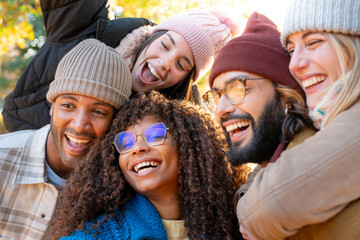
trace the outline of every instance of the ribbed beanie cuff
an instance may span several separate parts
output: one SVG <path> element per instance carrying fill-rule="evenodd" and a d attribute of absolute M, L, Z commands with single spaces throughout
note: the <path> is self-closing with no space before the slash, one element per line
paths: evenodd
<path fill-rule="evenodd" d="M 245 29 L 242 35 L 233 39 L 221 49 L 213 65 L 209 78 L 209 85 L 211 89 L 214 81 L 214 79 L 221 74 L 230 71 L 243 71 L 259 75 L 278 83 L 289 87 L 297 91 L 304 97 L 304 93 L 301 87 L 292 76 L 289 70 L 290 57 L 286 55 L 286 51 L 281 45 L 280 40 L 279 42 L 280 34 L 276 25 L 269 19 L 263 15 L 256 12 L 254 12 L 249 18 Z"/>
<path fill-rule="evenodd" d="M 93 39 L 88 39 L 81 42 L 63 57 L 58 66 L 55 75 L 55 79 L 50 85 L 47 95 L 47 99 L 52 103 L 57 96 L 64 94 L 78 94 L 98 99 L 113 106 L 118 109 L 124 102 L 128 101 L 131 91 L 131 74 L 129 69 L 121 57 L 116 51 L 97 40 Z"/>
<path fill-rule="evenodd" d="M 290 5 L 287 12 L 287 16 L 285 18 L 283 30 L 281 36 L 281 42 L 284 47 L 286 47 L 286 42 L 289 36 L 293 33 L 304 31 L 321 31 L 356 35 L 360 35 L 360 0 L 295 0 Z"/>

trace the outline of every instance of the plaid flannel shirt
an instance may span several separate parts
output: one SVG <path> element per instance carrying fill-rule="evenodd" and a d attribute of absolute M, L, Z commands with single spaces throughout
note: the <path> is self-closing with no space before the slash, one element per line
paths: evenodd
<path fill-rule="evenodd" d="M 55 187 L 50 184 L 45 183 L 45 150 L 46 142 L 49 131 L 49 125 L 37 130 L 28 130 L 0 135 L 0 229 L 0 239 L 33 240 L 41 240 L 51 219 L 56 203 L 58 192 Z"/>

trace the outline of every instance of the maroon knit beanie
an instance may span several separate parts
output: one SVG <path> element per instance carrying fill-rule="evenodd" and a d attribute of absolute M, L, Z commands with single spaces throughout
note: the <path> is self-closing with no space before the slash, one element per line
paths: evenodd
<path fill-rule="evenodd" d="M 245 29 L 242 35 L 231 40 L 222 48 L 216 58 L 210 73 L 209 81 L 210 89 L 212 86 L 215 78 L 222 73 L 230 71 L 243 71 L 263 76 L 275 82 L 289 87 L 296 90 L 303 96 L 305 95 L 301 87 L 292 76 L 289 70 L 290 57 L 287 55 L 286 51 L 282 46 L 280 40 L 280 33 L 276 25 L 264 15 L 254 12 L 249 18 Z"/>

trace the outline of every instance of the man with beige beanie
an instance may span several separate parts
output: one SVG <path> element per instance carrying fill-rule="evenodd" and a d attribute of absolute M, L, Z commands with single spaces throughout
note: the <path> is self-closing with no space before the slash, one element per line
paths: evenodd
<path fill-rule="evenodd" d="M 127 101 L 131 93 L 131 76 L 130 71 L 119 54 L 113 49 L 94 39 L 87 39 L 80 43 L 62 58 L 57 68 L 54 80 L 51 84 L 46 98 L 53 104 L 50 111 L 51 123 L 36 131 L 28 130 L 5 134 L 0 136 L 0 167 L 1 171 L 0 194 L 0 238 L 15 239 L 48 239 L 47 231 L 55 206 L 59 189 L 64 186 L 69 175 L 88 152 L 91 146 L 97 143 L 99 139 L 110 127 L 114 114 L 121 105 Z"/>

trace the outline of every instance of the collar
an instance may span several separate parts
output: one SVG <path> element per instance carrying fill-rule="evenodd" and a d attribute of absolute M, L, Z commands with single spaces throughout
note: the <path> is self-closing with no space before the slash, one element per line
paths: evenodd
<path fill-rule="evenodd" d="M 168 239 L 167 235 L 160 216 L 156 209 L 147 198 L 137 193 L 136 195 L 131 201 L 126 204 L 124 214 L 124 218 L 127 222 L 129 226 L 131 234 L 131 240 L 140 239 L 159 239 L 157 240 Z"/>
<path fill-rule="evenodd" d="M 276 162 L 276 161 L 280 156 L 283 151 L 287 148 L 288 143 L 283 143 L 281 142 L 278 146 L 274 153 L 269 162 Z"/>
<path fill-rule="evenodd" d="M 46 142 L 50 129 L 50 125 L 48 124 L 42 128 L 33 132 L 33 134 L 29 137 L 24 146 L 19 159 L 19 163 L 18 167 L 16 171 L 16 176 L 14 180 L 14 184 L 36 184 L 45 182 L 45 168 L 46 146 Z"/>

